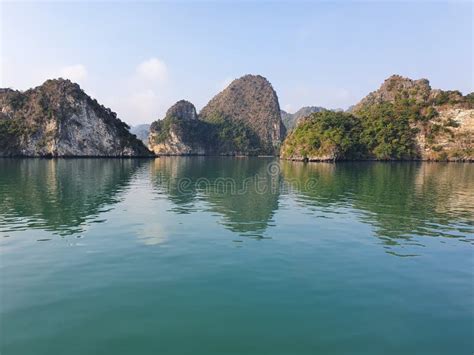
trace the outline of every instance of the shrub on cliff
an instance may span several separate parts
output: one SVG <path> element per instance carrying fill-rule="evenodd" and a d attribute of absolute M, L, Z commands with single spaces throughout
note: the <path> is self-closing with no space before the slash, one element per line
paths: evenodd
<path fill-rule="evenodd" d="M 304 119 L 298 125 L 287 138 L 284 143 L 282 149 L 281 154 L 284 158 L 333 160 L 340 159 L 353 159 L 362 158 L 365 153 L 365 149 L 361 144 L 360 139 L 362 127 L 360 120 L 351 114 L 342 112 L 324 111 L 322 112 L 314 113 Z"/>
<path fill-rule="evenodd" d="M 226 118 L 224 116 L 217 114 L 212 114 L 207 117 L 206 123 L 208 124 L 209 130 L 207 137 L 209 141 L 208 143 L 213 151 L 224 154 L 233 153 L 248 154 L 250 155 L 257 154 L 261 147 L 259 137 L 248 127 L 242 124 Z"/>
<path fill-rule="evenodd" d="M 340 112 L 326 111 L 312 114 L 303 120 L 288 137 L 283 146 L 281 155 L 286 158 L 334 160 L 347 159 L 376 159 L 381 160 L 404 159 L 412 159 L 417 157 L 418 153 L 415 144 L 416 129 L 412 127 L 411 123 L 423 121 L 426 117 L 421 114 L 421 105 L 409 99 L 401 98 L 392 103 L 388 102 L 369 105 L 359 109 L 356 116 L 352 114 Z M 433 114 L 428 110 L 427 115 Z"/>
<path fill-rule="evenodd" d="M 415 137 L 417 130 L 413 128 L 410 123 L 423 121 L 424 117 L 420 113 L 420 109 L 418 105 L 411 100 L 406 99 L 398 100 L 394 103 L 389 102 L 385 102 L 366 107 L 357 112 L 358 117 L 360 117 L 362 124 L 362 128 L 361 143 L 365 146 L 367 151 L 371 157 L 381 160 L 402 159 L 411 159 L 416 158 L 418 154 L 415 145 Z"/>

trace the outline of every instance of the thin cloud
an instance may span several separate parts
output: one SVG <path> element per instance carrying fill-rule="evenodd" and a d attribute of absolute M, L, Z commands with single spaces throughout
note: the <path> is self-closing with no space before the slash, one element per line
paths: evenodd
<path fill-rule="evenodd" d="M 167 66 L 164 61 L 157 58 L 151 58 L 140 63 L 137 67 L 136 71 L 138 76 L 142 79 L 152 82 L 160 82 L 162 83 L 167 81 L 168 75 L 168 70 Z"/>
<path fill-rule="evenodd" d="M 164 112 L 172 105 L 172 84 L 169 79 L 170 78 L 168 67 L 165 62 L 157 58 L 150 58 L 136 65 L 131 71 L 129 76 L 124 77 L 122 87 L 126 88 L 116 96 L 109 96 L 106 102 L 118 112 L 119 117 L 131 125 L 135 125 L 143 123 L 149 123 L 164 116 Z"/>
<path fill-rule="evenodd" d="M 160 101 L 158 96 L 153 90 L 147 89 L 149 90 L 145 90 L 131 94 L 127 101 L 128 106 L 129 110 L 129 115 L 133 117 L 133 115 L 141 120 L 148 119 L 147 121 L 155 117 L 157 113 L 159 106 Z"/>

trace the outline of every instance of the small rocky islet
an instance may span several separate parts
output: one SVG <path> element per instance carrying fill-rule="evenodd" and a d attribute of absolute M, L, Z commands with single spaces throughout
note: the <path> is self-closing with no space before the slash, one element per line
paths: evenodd
<path fill-rule="evenodd" d="M 371 93 L 347 111 L 326 109 L 314 106 L 304 107 L 293 114 L 281 110 L 275 90 L 267 79 L 258 75 L 246 75 L 237 79 L 213 98 L 199 113 L 191 102 L 181 99 L 167 111 L 164 118 L 153 122 L 150 126 L 142 125 L 131 128 L 117 117 L 116 113 L 101 105 L 89 96 L 76 84 L 64 79 L 48 80 L 42 85 L 24 92 L 10 89 L 0 89 L 0 157 L 150 157 L 164 155 L 221 155 L 238 156 L 279 155 L 282 159 L 304 161 L 372 160 L 474 161 L 474 93 L 463 96 L 459 91 L 445 91 L 432 89 L 427 79 L 414 80 L 395 75 L 388 78 L 379 89 Z"/>

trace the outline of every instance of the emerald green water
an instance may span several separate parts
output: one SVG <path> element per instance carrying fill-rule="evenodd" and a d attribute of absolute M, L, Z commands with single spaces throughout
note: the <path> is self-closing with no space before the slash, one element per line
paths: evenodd
<path fill-rule="evenodd" d="M 262 159 L 202 158 L 195 157 L 148 160 L 81 159 L 73 160 L 0 160 L 0 354 L 377 354 L 473 354 L 474 341 L 474 165 L 450 163 L 373 163 L 303 164 Z"/>

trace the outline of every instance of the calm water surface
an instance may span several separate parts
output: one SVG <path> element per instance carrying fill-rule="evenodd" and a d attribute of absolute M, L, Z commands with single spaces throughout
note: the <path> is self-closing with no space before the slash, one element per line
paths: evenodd
<path fill-rule="evenodd" d="M 472 354 L 474 350 L 474 164 L 378 163 L 304 164 L 262 159 L 196 158 L 144 160 L 83 159 L 71 160 L 0 160 L 0 354 L 317 354 Z"/>

